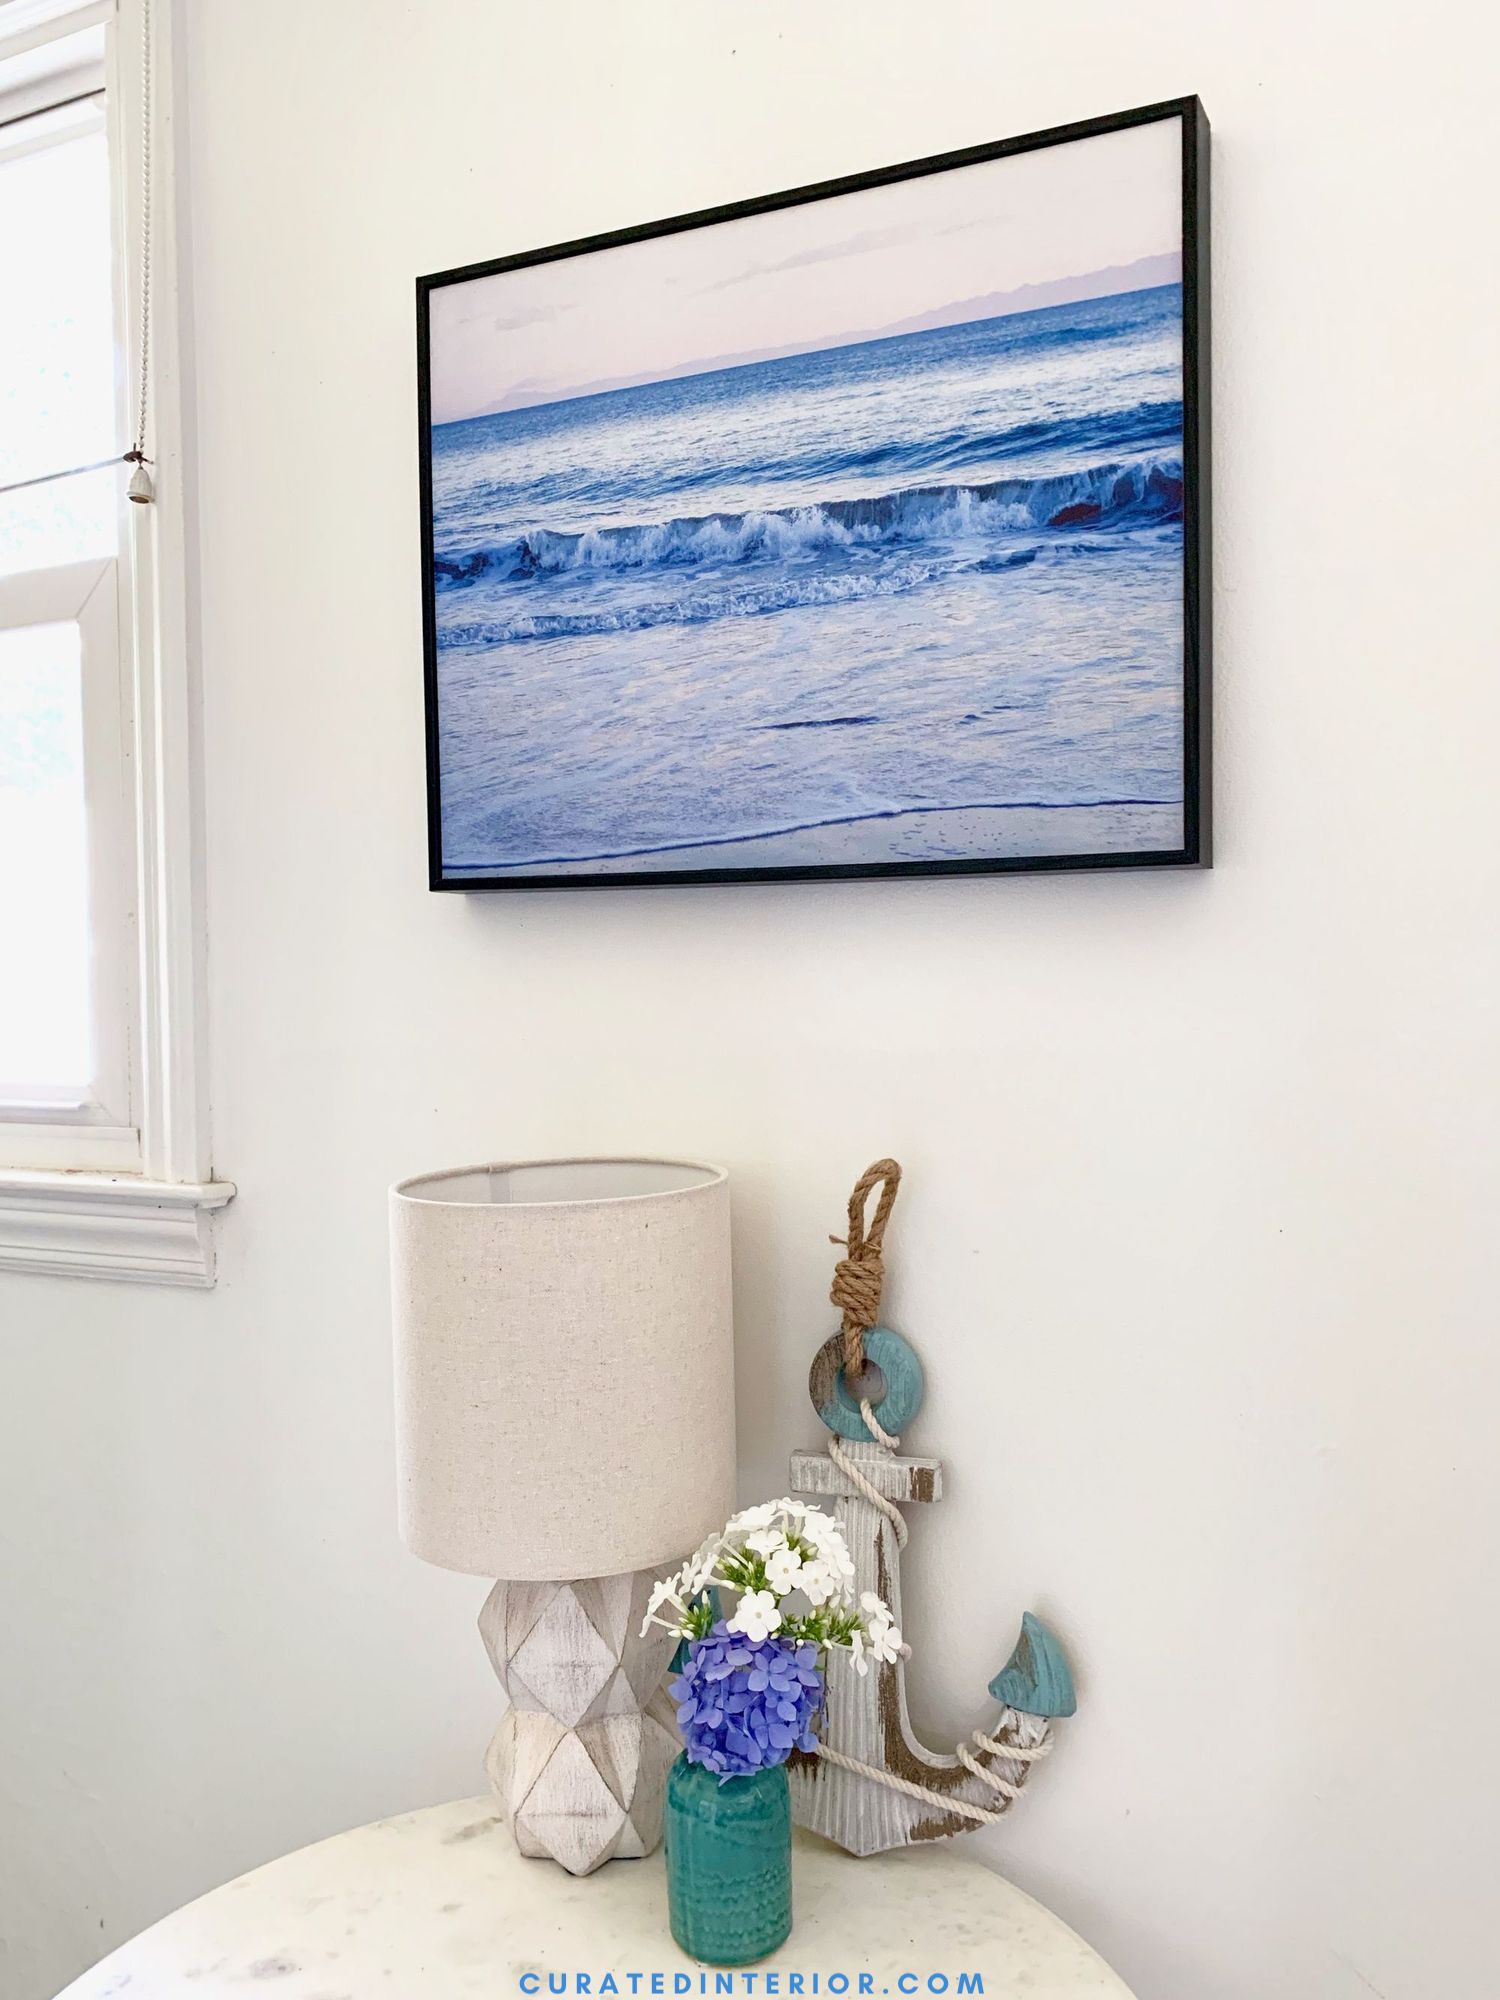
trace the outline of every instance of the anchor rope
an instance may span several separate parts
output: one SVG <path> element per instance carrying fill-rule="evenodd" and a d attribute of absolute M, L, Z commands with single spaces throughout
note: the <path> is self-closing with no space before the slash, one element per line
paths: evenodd
<path fill-rule="evenodd" d="M 1024 1767 L 1019 1781 L 1012 1783 L 977 1761 L 976 1750 L 1026 1767 L 1051 1752 L 1050 1725 L 1043 1720 L 1041 1737 L 1036 1744 L 1005 1743 L 976 1729 L 969 1744 L 958 1745 L 956 1756 L 965 1769 L 1004 1801 L 995 1807 L 986 1807 L 900 1777 L 890 1771 L 863 1762 L 820 1742 L 817 1746 L 818 1755 L 826 1761 L 900 1793 L 981 1824 L 997 1823 L 1018 1797 L 1027 1774 Z M 1007 1708 L 997 1726 L 1002 1729 L 1013 1719 L 1019 1724 L 1028 1719 Z"/>
<path fill-rule="evenodd" d="M 830 1292 L 831 1302 L 842 1311 L 843 1375 L 851 1389 L 865 1367 L 864 1335 L 878 1320 L 884 1277 L 882 1249 L 884 1235 L 901 1181 L 901 1167 L 888 1157 L 870 1165 L 856 1183 L 848 1202 L 848 1232 L 845 1239 L 830 1236 L 829 1241 L 846 1249 L 847 1255 L 837 1262 Z M 866 1229 L 865 1209 L 870 1194 L 878 1185 L 881 1189 L 874 1216 Z"/>
<path fill-rule="evenodd" d="M 909 1532 L 908 1524 L 899 1508 L 876 1488 L 863 1472 L 856 1461 L 846 1454 L 839 1439 L 833 1436 L 828 1447 L 829 1455 L 862 1494 L 891 1524 L 898 1548 L 905 1548 Z M 879 1422 L 867 1397 L 860 1402 L 861 1415 L 872 1436 L 890 1453 L 899 1448 L 901 1438 L 885 1431 Z"/>

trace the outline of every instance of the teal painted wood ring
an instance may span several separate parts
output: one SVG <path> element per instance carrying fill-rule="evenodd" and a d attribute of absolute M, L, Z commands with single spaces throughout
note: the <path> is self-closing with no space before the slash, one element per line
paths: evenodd
<path fill-rule="evenodd" d="M 923 1370 L 914 1349 L 900 1335 L 879 1325 L 864 1333 L 866 1359 L 880 1369 L 886 1385 L 881 1399 L 870 1404 L 883 1429 L 896 1436 L 904 1431 L 920 1410 L 924 1392 Z M 835 1333 L 819 1348 L 810 1369 L 809 1390 L 814 1408 L 826 1428 L 850 1442 L 875 1442 L 860 1412 L 858 1400 L 852 1396 L 844 1380 L 842 1334 Z"/>

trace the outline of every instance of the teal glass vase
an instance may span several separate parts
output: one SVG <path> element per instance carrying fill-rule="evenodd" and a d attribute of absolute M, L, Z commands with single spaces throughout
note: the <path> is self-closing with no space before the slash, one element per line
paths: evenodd
<path fill-rule="evenodd" d="M 668 1775 L 665 1809 L 665 1843 L 671 1932 L 687 1955 L 712 1966 L 736 1966 L 752 1963 L 776 1949 L 789 1935 L 792 1917 L 790 1793 L 784 1765 L 721 1781 L 714 1773 L 680 1756 Z"/>

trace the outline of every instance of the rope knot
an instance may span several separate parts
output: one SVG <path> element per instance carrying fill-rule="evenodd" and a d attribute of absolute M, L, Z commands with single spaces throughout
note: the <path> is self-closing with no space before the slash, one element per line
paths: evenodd
<path fill-rule="evenodd" d="M 857 1255 L 840 1259 L 835 1267 L 830 1293 L 831 1302 L 863 1332 L 877 1323 L 884 1282 L 883 1259 L 879 1250 L 867 1245 Z"/>
<path fill-rule="evenodd" d="M 864 1369 L 864 1333 L 878 1323 L 884 1280 L 882 1241 L 900 1183 L 901 1167 L 889 1157 L 873 1163 L 858 1179 L 849 1199 L 847 1238 L 829 1238 L 848 1252 L 836 1263 L 829 1298 L 842 1314 L 843 1368 L 846 1381 L 852 1385 Z M 881 1190 L 873 1218 L 866 1229 L 865 1210 L 869 1195 L 878 1185 Z"/>

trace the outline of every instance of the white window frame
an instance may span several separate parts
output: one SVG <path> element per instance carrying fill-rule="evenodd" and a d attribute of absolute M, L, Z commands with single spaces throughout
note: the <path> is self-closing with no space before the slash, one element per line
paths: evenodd
<path fill-rule="evenodd" d="M 0 1269 L 199 1286 L 214 1282 L 213 1215 L 235 1192 L 212 1171 L 206 1085 L 205 982 L 198 696 L 190 645 L 192 580 L 179 263 L 178 121 L 174 116 L 174 5 L 155 0 L 152 61 L 153 197 L 148 450 L 156 494 L 153 505 L 128 504 L 122 475 L 120 556 L 0 580 L 0 627 L 59 620 L 79 624 L 86 686 L 85 751 L 96 993 L 107 1002 L 96 1079 L 83 1099 L 11 1102 L 0 1115 Z M 139 256 L 142 233 L 142 0 L 8 0 L 0 9 L 0 60 L 89 26 L 105 27 L 106 113 L 114 202 L 121 397 L 139 380 Z"/>

